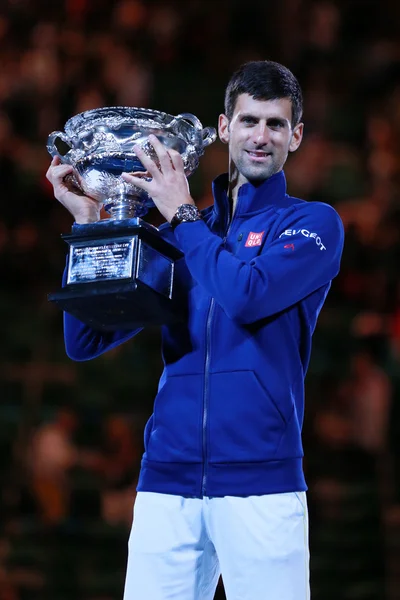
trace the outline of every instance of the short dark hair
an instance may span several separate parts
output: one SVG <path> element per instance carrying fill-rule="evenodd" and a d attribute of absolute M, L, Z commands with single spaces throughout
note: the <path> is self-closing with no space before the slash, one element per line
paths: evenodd
<path fill-rule="evenodd" d="M 265 60 L 266 61 L 253 61 L 243 64 L 232 76 L 225 91 L 225 113 L 229 120 L 232 118 L 238 96 L 242 94 L 248 94 L 257 100 L 273 100 L 283 98 L 290 98 L 292 106 L 292 117 L 291 122 L 293 128 L 300 122 L 303 110 L 303 105 L 302 92 L 298 81 L 291 71 L 287 68 L 279 63 Z"/>

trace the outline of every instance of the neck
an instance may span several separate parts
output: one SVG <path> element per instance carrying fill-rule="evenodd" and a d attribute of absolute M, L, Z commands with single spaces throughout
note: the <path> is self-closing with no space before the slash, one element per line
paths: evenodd
<path fill-rule="evenodd" d="M 238 187 L 233 188 L 232 190 L 229 186 L 228 191 L 228 196 L 230 204 L 232 218 L 234 214 L 237 206 L 238 192 Z"/>
<path fill-rule="evenodd" d="M 234 213 L 237 205 L 238 196 L 238 192 L 241 186 L 245 183 L 247 183 L 247 179 L 242 176 L 239 172 L 235 170 L 234 172 L 230 174 L 229 178 L 228 193 L 228 197 L 231 205 L 232 217 Z"/>

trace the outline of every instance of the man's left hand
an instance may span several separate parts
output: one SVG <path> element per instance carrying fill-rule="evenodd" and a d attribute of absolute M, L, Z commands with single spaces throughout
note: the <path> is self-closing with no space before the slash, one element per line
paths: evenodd
<path fill-rule="evenodd" d="M 182 158 L 179 152 L 171 149 L 167 150 L 155 135 L 150 135 L 149 139 L 155 151 L 159 162 L 159 166 L 138 146 L 134 146 L 135 153 L 147 171 L 147 175 L 153 178 L 149 181 L 143 178 L 143 173 L 137 173 L 133 174 L 123 173 L 122 177 L 125 181 L 134 185 L 142 189 L 148 193 L 163 216 L 170 222 L 172 218 L 181 204 L 195 204 L 190 194 L 188 183 L 184 170 L 184 166 Z"/>

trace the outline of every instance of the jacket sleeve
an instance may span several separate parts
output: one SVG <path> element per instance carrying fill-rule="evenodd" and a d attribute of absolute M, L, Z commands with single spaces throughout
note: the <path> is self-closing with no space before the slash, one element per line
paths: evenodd
<path fill-rule="evenodd" d="M 64 339 L 66 352 L 69 358 L 76 361 L 83 361 L 95 358 L 107 351 L 112 349 L 129 339 L 141 331 L 142 329 L 105 332 L 97 331 L 79 320 L 71 314 L 64 312 Z M 63 286 L 65 285 L 67 269 L 65 269 L 63 277 Z"/>
<path fill-rule="evenodd" d="M 126 341 L 141 331 L 141 329 L 130 331 L 101 332 L 93 329 L 68 313 L 64 313 L 64 339 L 66 352 L 69 358 L 76 361 L 83 361 L 92 359 L 117 346 Z"/>
<path fill-rule="evenodd" d="M 344 238 L 343 226 L 340 217 L 331 206 L 321 203 L 305 203 L 284 219 L 274 239 L 266 245 L 258 256 L 249 262 L 242 261 L 225 248 L 222 240 L 211 232 L 203 221 L 181 224 L 174 230 L 184 255 L 187 265 L 194 279 L 213 297 L 231 319 L 241 324 L 248 324 L 282 311 L 300 301 L 311 293 L 332 280 L 337 274 L 339 270 Z"/>

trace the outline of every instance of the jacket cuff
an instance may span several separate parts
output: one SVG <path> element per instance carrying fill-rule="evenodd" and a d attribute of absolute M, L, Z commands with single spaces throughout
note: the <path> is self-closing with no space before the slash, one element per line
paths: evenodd
<path fill-rule="evenodd" d="M 213 235 L 206 224 L 202 219 L 191 222 L 182 222 L 174 229 L 174 234 L 182 251 L 188 250 L 196 246 L 199 242 L 203 242 L 208 237 Z"/>

